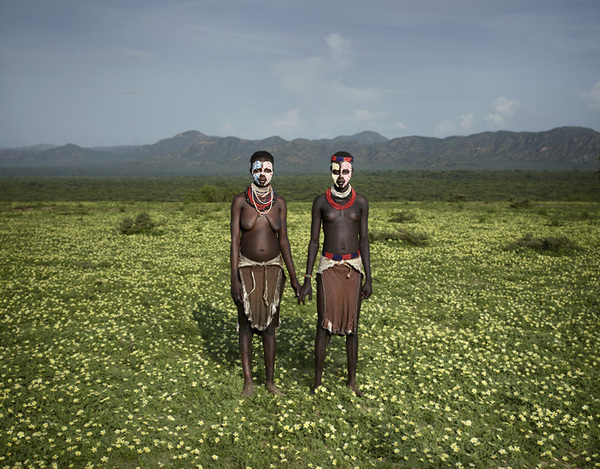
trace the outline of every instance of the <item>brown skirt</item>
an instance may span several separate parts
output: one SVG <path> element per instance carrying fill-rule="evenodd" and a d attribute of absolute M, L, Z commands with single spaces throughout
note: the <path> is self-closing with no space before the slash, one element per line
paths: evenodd
<path fill-rule="evenodd" d="M 252 327 L 262 332 L 275 320 L 276 327 L 279 326 L 279 306 L 285 283 L 285 276 L 281 267 L 276 265 L 253 265 L 255 266 L 240 267 L 239 270 L 243 288 L 244 298 L 244 312 Z"/>
<path fill-rule="evenodd" d="M 320 274 L 323 287 L 323 306 L 324 314 L 321 326 L 332 334 L 339 335 L 355 334 L 357 331 L 362 279 L 362 274 L 346 264 L 339 264 L 328 268 Z"/>

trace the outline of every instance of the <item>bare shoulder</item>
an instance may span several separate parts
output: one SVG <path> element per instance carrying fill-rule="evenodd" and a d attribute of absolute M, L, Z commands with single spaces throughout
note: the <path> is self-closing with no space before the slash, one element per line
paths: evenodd
<path fill-rule="evenodd" d="M 241 192 L 234 196 L 233 200 L 232 201 L 232 206 L 239 206 L 246 201 L 246 197 L 244 192 Z"/>
<path fill-rule="evenodd" d="M 286 206 L 286 201 L 284 197 L 278 194 L 277 195 L 276 203 L 280 203 L 284 206 Z"/>
<path fill-rule="evenodd" d="M 316 196 L 313 202 L 313 206 L 316 206 L 321 205 L 326 202 L 326 197 L 324 193 L 323 193 Z"/>
<path fill-rule="evenodd" d="M 360 203 L 368 206 L 368 201 L 366 196 L 362 194 L 357 194 L 356 199 L 356 201 Z"/>

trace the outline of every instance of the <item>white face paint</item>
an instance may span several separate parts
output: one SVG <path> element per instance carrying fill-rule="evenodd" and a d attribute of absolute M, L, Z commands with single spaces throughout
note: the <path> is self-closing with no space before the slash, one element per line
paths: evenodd
<path fill-rule="evenodd" d="M 341 189 L 346 188 L 349 183 L 352 176 L 352 163 L 344 161 L 340 163 L 336 162 L 331 162 L 331 175 L 334 182 L 333 184 Z M 343 180 L 342 185 L 338 186 L 338 180 L 340 173 Z"/>
<path fill-rule="evenodd" d="M 269 185 L 273 175 L 273 164 L 269 161 L 263 161 L 257 160 L 252 163 L 251 170 L 254 181 L 256 185 L 261 186 L 259 179 L 262 176 L 264 176 L 266 180 L 264 187 Z"/>

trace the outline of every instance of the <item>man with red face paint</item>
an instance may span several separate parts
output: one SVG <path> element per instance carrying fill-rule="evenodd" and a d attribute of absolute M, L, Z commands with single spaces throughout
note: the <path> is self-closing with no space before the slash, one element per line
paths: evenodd
<path fill-rule="evenodd" d="M 230 254 L 231 276 L 231 295 L 238 310 L 239 346 L 244 377 L 242 396 L 249 396 L 253 394 L 254 387 L 251 372 L 252 338 L 255 333 L 262 335 L 266 375 L 266 388 L 270 393 L 279 394 L 274 382 L 274 367 L 276 348 L 276 329 L 279 324 L 279 309 L 285 283 L 282 259 L 287 268 L 295 294 L 298 296 L 300 285 L 296 276 L 287 233 L 287 208 L 285 200 L 274 191 L 270 184 L 273 173 L 273 157 L 269 152 L 260 151 L 253 154 L 250 162 L 253 181 L 246 190 L 234 197 L 231 208 L 231 247 Z"/>
<path fill-rule="evenodd" d="M 363 396 L 356 384 L 356 373 L 358 350 L 358 324 L 361 300 L 370 298 L 372 291 L 372 287 L 368 233 L 368 201 L 364 195 L 357 194 L 349 183 L 353 173 L 353 156 L 346 152 L 336 152 L 331 158 L 330 171 L 334 184 L 327 192 L 316 197 L 313 203 L 310 241 L 309 241 L 305 279 L 298 298 L 299 303 L 304 303 L 307 295 L 312 301 L 312 274 L 319 248 L 319 239 L 322 224 L 324 237 L 322 251 L 316 274 L 318 319 L 315 343 L 315 378 L 313 391 L 321 385 L 324 361 L 327 343 L 332 335 L 346 335 L 346 346 L 348 373 L 347 386 L 358 396 Z"/>

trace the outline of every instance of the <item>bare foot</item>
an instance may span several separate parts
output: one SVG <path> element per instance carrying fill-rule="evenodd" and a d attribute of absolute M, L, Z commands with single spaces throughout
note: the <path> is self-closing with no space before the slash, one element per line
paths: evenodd
<path fill-rule="evenodd" d="M 244 387 L 242 393 L 241 392 L 241 397 L 249 397 L 253 395 L 254 391 L 254 385 L 252 381 L 250 381 L 244 383 Z"/>
<path fill-rule="evenodd" d="M 358 398 L 359 397 L 364 397 L 364 394 L 360 391 L 356 385 L 357 384 L 351 384 L 353 385 L 348 384 L 348 388 L 352 390 Z"/>
<path fill-rule="evenodd" d="M 273 383 L 267 383 L 266 385 L 267 391 L 276 396 L 283 396 L 283 393 L 280 392 Z"/>

